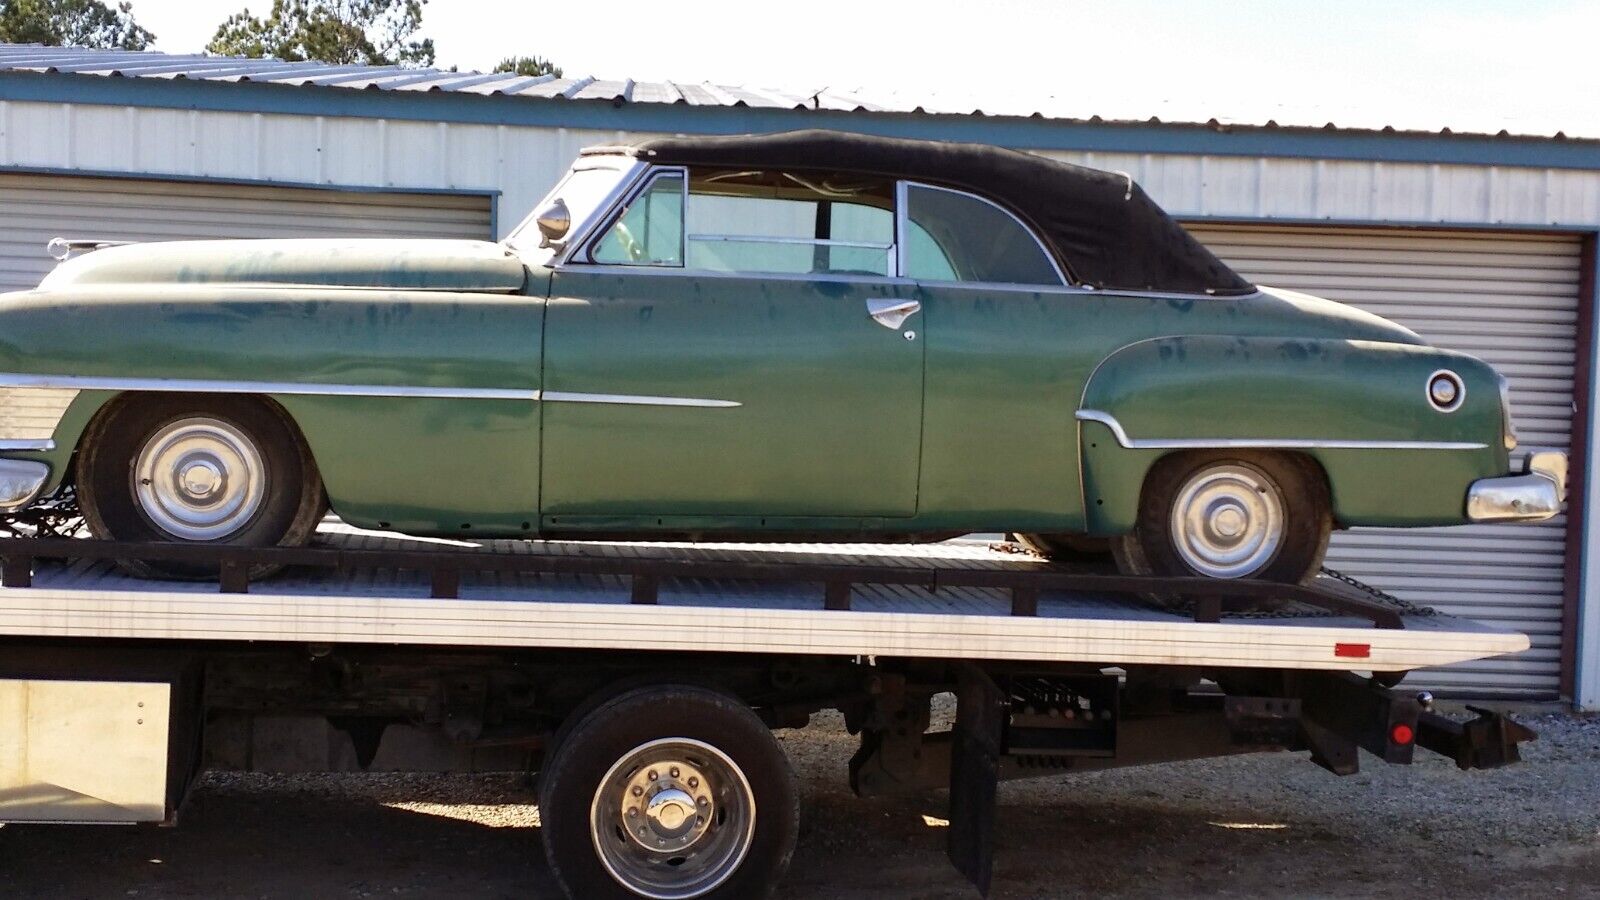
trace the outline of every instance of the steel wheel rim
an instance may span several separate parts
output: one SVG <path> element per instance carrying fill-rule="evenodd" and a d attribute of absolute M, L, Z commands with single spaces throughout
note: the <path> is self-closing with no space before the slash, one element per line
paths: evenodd
<path fill-rule="evenodd" d="M 644 897 L 673 900 L 703 896 L 723 884 L 740 867 L 753 841 L 756 810 L 753 792 L 744 773 L 728 756 L 709 744 L 688 738 L 664 738 L 642 744 L 622 756 L 601 779 L 591 805 L 591 833 L 598 858 L 611 876 L 625 888 Z"/>
<path fill-rule="evenodd" d="M 156 528 L 179 540 L 208 541 L 223 539 L 243 529 L 260 510 L 266 495 L 266 470 L 262 454 L 248 434 L 230 423 L 210 417 L 191 417 L 170 422 L 150 437 L 139 451 L 133 467 L 133 493 L 142 512 Z"/>
<path fill-rule="evenodd" d="M 1177 494 L 1171 513 L 1172 542 L 1181 560 L 1193 570 L 1207 576 L 1226 579 L 1246 577 L 1262 570 L 1275 558 L 1285 538 L 1284 502 L 1276 483 L 1259 469 L 1238 462 L 1206 468 L 1190 477 Z"/>

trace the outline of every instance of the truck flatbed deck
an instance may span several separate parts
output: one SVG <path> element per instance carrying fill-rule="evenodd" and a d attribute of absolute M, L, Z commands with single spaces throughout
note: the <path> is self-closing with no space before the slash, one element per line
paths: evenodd
<path fill-rule="evenodd" d="M 454 599 L 433 598 L 427 573 L 407 569 L 291 570 L 251 585 L 248 593 L 220 593 L 215 582 L 151 581 L 126 575 L 106 560 L 39 561 L 28 586 L 0 590 L 0 635 L 150 640 L 261 641 L 689 651 L 1315 669 L 1396 672 L 1526 650 L 1527 636 L 1425 609 L 1398 607 L 1402 628 L 1376 628 L 1365 619 L 1299 607 L 1271 616 L 1224 614 L 1218 622 L 1201 622 L 1126 594 L 1087 590 L 1041 589 L 1033 615 L 1015 615 L 1007 588 L 859 583 L 850 588 L 847 609 L 822 609 L 814 582 L 726 577 L 662 578 L 653 603 L 633 603 L 632 577 L 615 574 L 462 571 Z M 332 527 L 320 533 L 319 546 L 339 551 L 571 557 L 707 566 L 824 566 L 847 570 L 897 568 L 922 572 L 1052 573 L 1060 567 L 974 541 L 923 545 L 715 545 L 427 540 Z"/>
<path fill-rule="evenodd" d="M 949 787 L 949 858 L 981 892 L 991 883 L 997 782 L 1067 772 L 1274 750 L 1299 750 L 1336 775 L 1357 772 L 1359 750 L 1392 764 L 1409 764 L 1418 746 L 1475 769 L 1511 764 L 1532 732 L 1487 709 L 1465 722 L 1431 711 L 1431 695 L 1396 689 L 1400 672 L 1526 650 L 1528 637 L 1405 603 L 1329 573 L 1304 586 L 1192 578 L 1139 578 L 1044 561 L 978 540 L 924 545 L 719 544 L 441 540 L 366 532 L 328 521 L 308 548 L 253 548 L 40 538 L 0 539 L 0 822 L 175 822 L 194 777 L 207 768 L 302 771 L 469 765 L 538 772 L 545 850 L 572 896 L 641 896 L 631 883 L 593 867 L 598 848 L 642 848 L 644 864 L 663 877 L 749 825 L 769 830 L 741 866 L 756 896 L 776 886 L 796 834 L 799 800 L 772 728 L 804 726 L 816 710 L 839 709 L 862 742 L 848 769 L 851 787 L 863 796 Z M 200 580 L 146 580 L 126 575 L 116 561 L 191 566 Z M 959 698 L 952 728 L 929 731 L 931 697 L 948 690 Z M 1272 613 L 1245 612 L 1271 600 Z"/>

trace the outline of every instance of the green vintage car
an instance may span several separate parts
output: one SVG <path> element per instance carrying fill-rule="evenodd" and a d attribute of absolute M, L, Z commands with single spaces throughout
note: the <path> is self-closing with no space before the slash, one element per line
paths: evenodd
<path fill-rule="evenodd" d="M 0 507 L 14 511 L 71 483 L 92 532 L 103 539 L 291 546 L 306 541 L 328 508 L 354 525 L 424 535 L 594 538 L 922 540 L 980 531 L 1011 531 L 1050 555 L 1110 552 L 1125 572 L 1299 581 L 1317 572 L 1332 528 L 1540 520 L 1558 513 L 1565 486 L 1565 456 L 1536 451 L 1516 473 L 1505 380 L 1477 358 L 1429 346 L 1410 330 L 1343 304 L 1249 284 L 1196 242 L 1126 177 L 998 148 L 808 131 L 777 135 L 656 140 L 584 151 L 538 209 L 504 241 L 280 240 L 57 246 L 68 256 L 35 290 L 0 297 Z"/>

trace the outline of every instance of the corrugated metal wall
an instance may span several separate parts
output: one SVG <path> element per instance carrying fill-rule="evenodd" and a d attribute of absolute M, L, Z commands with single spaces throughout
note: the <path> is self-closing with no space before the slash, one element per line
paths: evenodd
<path fill-rule="evenodd" d="M 1192 232 L 1247 277 L 1264 284 L 1304 291 L 1358 306 L 1408 326 L 1436 345 L 1469 352 L 1492 364 L 1510 380 L 1513 409 L 1522 447 L 1570 447 L 1581 243 L 1573 236 L 1429 230 L 1190 225 Z M 1442 689 L 1555 696 L 1559 688 L 1565 516 L 1537 525 L 1470 526 L 1444 529 L 1356 529 L 1335 535 L 1328 563 L 1412 601 L 1522 630 L 1531 636 L 1533 649 L 1519 656 L 1433 670 L 1413 677 L 1417 684 Z"/>
<path fill-rule="evenodd" d="M 315 237 L 322 236 L 488 238 L 492 229 L 489 197 L 440 194 L 363 192 L 236 185 L 162 182 L 136 179 L 0 174 L 0 291 L 34 287 L 55 263 L 45 252 L 46 241 L 56 236 L 141 241 L 217 238 Z"/>

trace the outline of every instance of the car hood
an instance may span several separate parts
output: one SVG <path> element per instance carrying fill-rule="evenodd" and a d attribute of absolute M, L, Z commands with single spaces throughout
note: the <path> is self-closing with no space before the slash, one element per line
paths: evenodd
<path fill-rule="evenodd" d="M 1279 288 L 1258 286 L 1262 299 L 1272 307 L 1275 313 L 1303 325 L 1312 326 L 1312 333 L 1321 337 L 1344 338 L 1426 346 L 1426 341 L 1410 329 L 1377 315 L 1358 308 L 1312 295 Z"/>
<path fill-rule="evenodd" d="M 514 292 L 522 290 L 527 276 L 522 262 L 503 246 L 483 241 L 394 239 L 291 239 L 157 242 L 108 247 L 62 262 L 40 285 L 41 291 L 81 286 L 172 284 L 203 285 L 292 285 L 451 291 Z"/>

